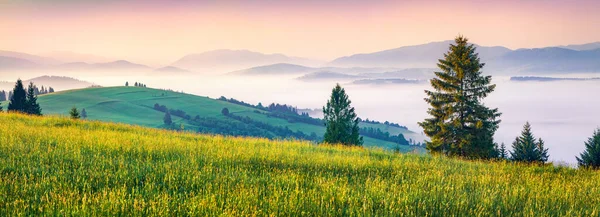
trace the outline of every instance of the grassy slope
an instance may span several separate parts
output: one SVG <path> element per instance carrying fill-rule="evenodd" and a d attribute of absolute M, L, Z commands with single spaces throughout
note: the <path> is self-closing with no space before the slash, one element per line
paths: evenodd
<path fill-rule="evenodd" d="M 248 138 L 236 138 L 179 133 L 133 126 L 86 121 L 75 121 L 54 117 L 33 117 L 0 113 L 0 216 L 33 215 L 84 215 L 127 216 L 214 215 L 337 216 L 372 215 L 415 216 L 600 216 L 600 172 L 548 167 L 524 166 L 507 163 L 471 162 L 424 155 L 401 154 L 371 149 L 315 146 L 309 143 Z"/>
<path fill-rule="evenodd" d="M 294 131 L 298 130 L 309 134 L 313 132 L 322 135 L 325 131 L 324 127 L 301 123 L 288 123 L 285 119 L 271 118 L 263 114 L 253 113 L 255 109 L 204 97 L 149 88 L 129 87 L 109 87 L 105 88 L 90 88 L 60 92 L 41 96 L 38 101 L 43 109 L 43 114 L 60 114 L 67 115 L 69 109 L 73 106 L 86 109 L 89 119 L 133 124 L 151 127 L 161 127 L 164 114 L 151 108 L 156 102 L 169 108 L 180 109 L 193 117 L 197 115 L 204 117 L 227 118 L 220 113 L 222 108 L 227 107 L 231 113 L 250 117 L 255 120 L 264 122 L 273 125 L 287 127 Z M 393 143 L 371 138 L 365 138 L 365 146 L 369 147 L 373 146 L 391 148 L 397 145 Z M 373 125 L 380 128 L 389 130 L 391 134 L 405 133 L 406 137 L 417 134 L 399 128 Z M 183 122 L 181 118 L 173 117 L 175 122 Z M 403 147 L 402 151 L 411 151 L 411 147 Z M 186 126 L 186 129 L 193 129 L 193 127 Z"/>

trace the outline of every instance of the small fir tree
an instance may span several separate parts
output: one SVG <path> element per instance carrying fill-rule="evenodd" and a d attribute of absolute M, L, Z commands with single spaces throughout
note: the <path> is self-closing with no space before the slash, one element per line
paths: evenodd
<path fill-rule="evenodd" d="M 81 112 L 81 118 L 86 119 L 87 117 L 87 112 L 84 107 Z"/>
<path fill-rule="evenodd" d="M 504 143 L 502 143 L 499 149 L 499 155 L 498 155 L 500 159 L 508 159 L 508 153 L 506 149 L 506 147 Z"/>
<path fill-rule="evenodd" d="M 545 163 L 548 159 L 548 150 L 544 148 L 543 139 L 536 140 L 536 139 L 531 131 L 531 126 L 528 121 L 524 126 L 522 131 L 521 136 L 517 137 L 513 143 L 512 147 L 513 151 L 510 152 L 511 160 L 519 162 L 534 163 Z"/>
<path fill-rule="evenodd" d="M 580 156 L 576 158 L 580 167 L 595 169 L 600 169 L 600 128 L 598 128 L 590 138 L 585 143 L 585 148 L 584 152 L 580 154 Z"/>
<path fill-rule="evenodd" d="M 41 112 L 42 110 L 39 104 L 38 102 L 37 104 L 37 95 L 35 92 L 35 86 L 32 84 L 34 83 L 30 83 L 28 87 L 27 96 L 26 107 L 26 111 L 24 111 L 28 114 L 37 115 L 41 115 Z"/>
<path fill-rule="evenodd" d="M 71 119 L 75 119 L 76 120 L 81 118 L 80 114 L 76 107 L 74 105 L 69 112 L 70 116 Z"/>
<path fill-rule="evenodd" d="M 359 119 L 356 114 L 354 109 L 351 105 L 351 101 L 343 88 L 338 84 L 333 88 L 331 96 L 323 110 L 326 129 L 323 142 L 331 144 L 339 144 L 355 146 L 361 146 L 363 143 L 363 139 L 359 134 Z"/>

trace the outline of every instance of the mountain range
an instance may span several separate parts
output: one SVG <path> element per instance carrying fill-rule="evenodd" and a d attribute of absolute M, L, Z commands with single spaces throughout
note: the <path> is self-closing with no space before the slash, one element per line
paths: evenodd
<path fill-rule="evenodd" d="M 56 52 L 43 56 L 10 51 L 0 51 L 0 71 L 13 70 L 98 70 L 117 71 L 121 70 L 134 71 L 213 74 L 250 75 L 275 75 L 279 74 L 300 75 L 322 71 L 327 71 L 355 75 L 378 73 L 381 78 L 400 78 L 419 79 L 424 72 L 414 69 L 431 69 L 436 67 L 437 61 L 447 52 L 449 45 L 454 41 L 443 41 L 417 45 L 400 47 L 371 53 L 356 54 L 338 58 L 328 62 L 289 56 L 282 54 L 267 54 L 246 50 L 218 50 L 186 55 L 169 65 L 159 68 L 155 68 L 125 60 L 105 61 L 111 59 L 87 54 L 80 54 L 69 52 Z M 483 71 L 493 74 L 504 74 L 517 75 L 525 73 L 535 74 L 558 73 L 600 72 L 600 42 L 586 44 L 512 50 L 508 48 L 499 46 L 483 46 L 474 44 L 481 59 L 486 65 Z M 65 61 L 80 60 L 72 62 Z"/>
<path fill-rule="evenodd" d="M 342 67 L 386 67 L 409 68 L 425 68 L 435 66 L 437 62 L 437 60 L 443 58 L 443 54 L 447 52 L 449 45 L 454 41 L 444 41 L 440 42 L 435 42 L 419 45 L 401 47 L 372 53 L 356 54 L 350 56 L 342 57 L 333 60 L 327 65 Z M 511 52 L 511 50 L 507 48 L 498 46 L 494 47 L 488 47 L 475 45 L 483 61 L 491 60 Z"/>

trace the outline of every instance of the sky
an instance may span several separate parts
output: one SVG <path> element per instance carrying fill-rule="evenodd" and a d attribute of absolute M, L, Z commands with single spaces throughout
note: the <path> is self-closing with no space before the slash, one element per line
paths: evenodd
<path fill-rule="evenodd" d="M 448 0 L 444 1 L 428 0 L 382 1 L 335 0 L 329 1 L 306 0 L 302 1 L 270 0 L 237 1 L 145 0 L 0 0 L 0 50 L 20 51 L 35 54 L 42 54 L 54 51 L 67 51 L 135 61 L 152 65 L 168 65 L 187 54 L 219 49 L 244 49 L 267 53 L 282 53 L 287 55 L 327 60 L 358 53 L 365 53 L 405 46 L 452 39 L 460 34 L 470 38 L 473 43 L 489 46 L 503 46 L 514 49 L 600 42 L 600 0 L 511 0 L 499 1 L 477 0 Z"/>

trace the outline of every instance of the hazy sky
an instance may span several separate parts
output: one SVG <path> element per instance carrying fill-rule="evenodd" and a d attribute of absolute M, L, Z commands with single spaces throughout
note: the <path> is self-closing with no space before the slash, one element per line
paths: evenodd
<path fill-rule="evenodd" d="M 123 58 L 144 63 L 168 64 L 187 54 L 216 49 L 246 49 L 268 53 L 277 53 L 330 60 L 336 57 L 358 53 L 370 52 L 404 46 L 451 39 L 460 33 L 470 38 L 472 42 L 484 45 L 499 45 L 511 48 L 534 47 L 586 43 L 600 41 L 600 0 L 563 1 L 557 0 L 514 0 L 492 1 L 483 0 L 443 1 L 368 1 L 346 0 L 322 1 L 315 0 L 293 1 L 276 0 L 232 1 L 223 0 L 201 1 L 170 1 L 148 0 L 143 1 L 105 0 L 0 0 L 0 49 L 41 54 L 53 51 L 70 51 L 117 58 Z"/>

